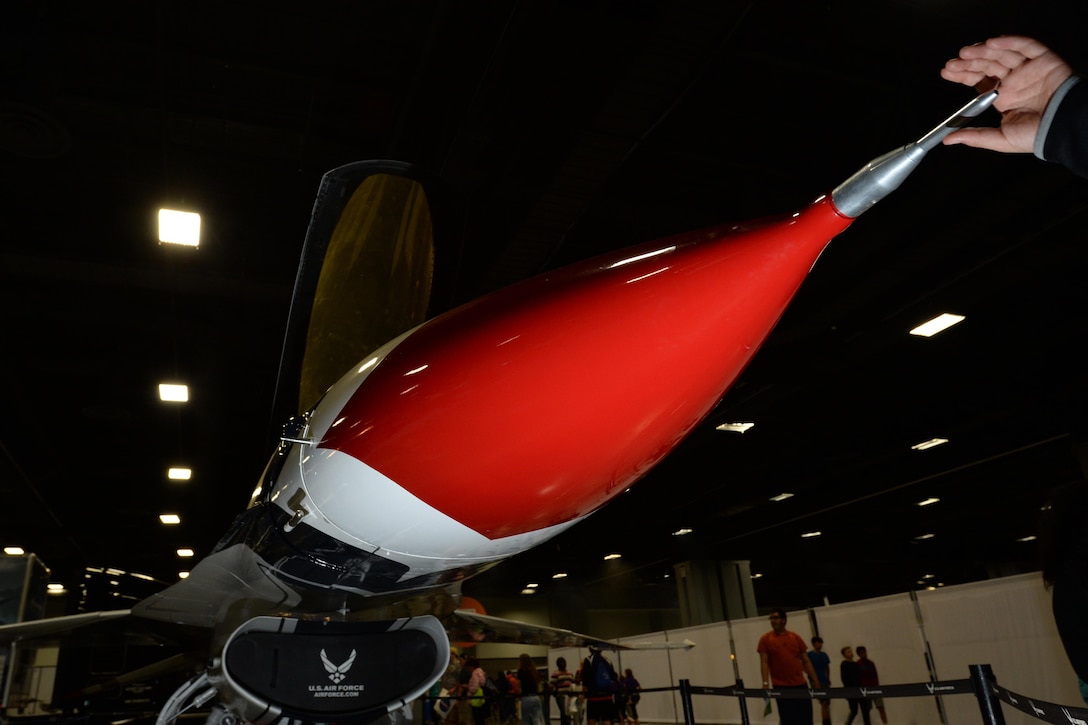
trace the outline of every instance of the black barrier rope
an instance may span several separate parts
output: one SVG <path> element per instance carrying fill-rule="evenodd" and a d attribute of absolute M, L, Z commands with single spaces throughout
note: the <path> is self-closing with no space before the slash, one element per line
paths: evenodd
<path fill-rule="evenodd" d="M 1055 704 L 1027 697 L 999 687 L 991 682 L 993 693 L 1004 703 L 1035 718 L 1059 725 L 1088 725 L 1088 709 Z"/>
<path fill-rule="evenodd" d="M 680 690 L 684 721 L 690 725 L 696 723 L 690 695 L 704 695 L 738 697 L 743 722 L 750 723 L 746 703 L 747 698 L 766 700 L 775 699 L 853 699 L 883 697 L 887 698 L 975 694 L 978 698 L 984 722 L 990 725 L 1003 725 L 1004 720 L 999 708 L 993 708 L 993 698 L 1037 719 L 1056 725 L 1088 725 L 1088 709 L 1052 703 L 1024 696 L 998 686 L 989 665 L 971 665 L 971 678 L 967 679 L 870 687 L 849 687 L 813 689 L 803 687 L 782 689 L 745 688 L 739 679 L 735 685 L 720 687 L 698 686 L 683 678 L 678 686 L 641 689 L 639 694 Z M 452 701 L 475 698 L 473 695 L 448 695 L 427 696 L 423 699 Z M 517 699 L 525 695 L 511 693 L 496 695 L 488 692 L 487 701 L 496 701 L 501 698 Z M 539 693 L 542 698 L 554 695 L 550 693 Z M 583 693 L 565 693 L 572 697 Z"/>
<path fill-rule="evenodd" d="M 484 697 L 491 702 L 502 698 L 519 699 L 534 694 L 532 693 L 497 693 L 492 691 L 484 693 Z M 424 695 L 423 699 L 432 701 L 441 699 L 458 700 L 476 699 L 478 695 L 468 694 L 457 695 L 449 694 L 442 695 Z M 677 686 L 653 688 L 639 688 L 638 695 L 655 692 L 677 691 L 681 688 Z M 585 691 L 579 690 L 575 692 L 557 693 L 573 697 L 585 696 Z M 542 698 L 553 697 L 556 693 L 552 691 L 542 692 L 536 694 Z M 629 694 L 624 692 L 616 692 L 617 695 Z"/>
<path fill-rule="evenodd" d="M 452 708 L 454 702 L 477 699 L 479 696 L 472 694 L 463 694 L 457 695 L 448 694 L 425 695 L 420 699 L 425 703 L 431 703 L 441 714 L 443 719 Z M 484 693 L 485 707 L 498 703 L 503 700 L 515 701 L 532 694 L 488 691 Z M 668 686 L 670 687 L 647 688 L 640 688 L 638 695 L 655 692 L 670 692 L 680 690 L 679 686 Z M 547 691 L 538 693 L 542 702 L 558 694 L 553 691 Z M 579 690 L 574 692 L 558 693 L 566 696 L 576 698 L 585 696 L 585 691 Z M 627 693 L 620 692 L 616 695 L 622 695 Z M 745 705 L 742 703 L 742 711 Z"/>
<path fill-rule="evenodd" d="M 883 685 L 875 687 L 848 687 L 817 689 L 803 688 L 744 688 L 739 686 L 713 687 L 705 687 L 691 686 L 691 693 L 765 699 L 800 699 L 804 698 L 819 699 L 830 699 L 835 698 L 854 699 L 880 697 L 902 697 L 955 694 L 973 694 L 974 690 L 970 679 L 941 682 L 894 685 Z"/>
<path fill-rule="evenodd" d="M 1004 719 L 998 703 L 1002 702 L 1035 718 L 1057 725 L 1088 725 L 1088 709 L 1051 703 L 1029 698 L 998 686 L 989 665 L 970 665 L 971 679 L 870 687 L 851 687 L 816 689 L 804 688 L 745 688 L 739 679 L 734 686 L 712 687 L 691 685 L 687 680 L 680 680 L 680 690 L 686 724 L 693 725 L 695 721 L 690 696 L 694 694 L 737 697 L 740 703 L 742 723 L 748 725 L 749 719 L 746 704 L 746 698 L 757 698 L 768 702 L 772 699 L 813 699 L 938 696 L 942 695 L 973 694 L 978 698 L 983 720 L 988 725 L 1004 725 Z"/>

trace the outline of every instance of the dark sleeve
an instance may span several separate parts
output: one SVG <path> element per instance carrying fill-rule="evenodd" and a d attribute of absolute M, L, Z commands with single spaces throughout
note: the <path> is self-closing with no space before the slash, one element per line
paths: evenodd
<path fill-rule="evenodd" d="M 1042 158 L 1061 164 L 1080 176 L 1088 178 L 1088 82 L 1082 79 L 1070 86 L 1060 101 L 1049 122 L 1041 131 L 1045 135 L 1042 145 Z"/>
<path fill-rule="evenodd" d="M 1088 681 L 1088 620 L 1083 616 L 1088 606 L 1088 582 L 1084 578 L 1088 568 L 1088 560 L 1083 559 L 1083 554 L 1067 556 L 1058 570 L 1058 576 L 1052 588 L 1052 601 L 1053 615 L 1060 639 L 1073 669 L 1081 680 Z M 1077 552 L 1083 552 L 1084 545 L 1076 547 Z"/>

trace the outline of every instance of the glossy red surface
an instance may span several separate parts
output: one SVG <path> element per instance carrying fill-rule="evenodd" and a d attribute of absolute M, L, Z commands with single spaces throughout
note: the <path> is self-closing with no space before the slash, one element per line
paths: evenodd
<path fill-rule="evenodd" d="M 501 290 L 433 319 L 407 338 L 375 369 L 343 409 L 344 423 L 332 429 L 321 447 L 342 450 L 372 466 L 432 506 L 493 540 L 564 523 L 595 510 L 658 463 L 714 407 L 772 329 L 828 241 L 851 223 L 822 198 L 794 217 L 689 233 L 574 265 Z"/>

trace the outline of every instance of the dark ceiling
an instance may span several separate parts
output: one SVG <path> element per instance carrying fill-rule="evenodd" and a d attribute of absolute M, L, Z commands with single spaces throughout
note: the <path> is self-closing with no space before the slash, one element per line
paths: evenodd
<path fill-rule="evenodd" d="M 182 567 L 173 550 L 184 544 L 205 555 L 246 502 L 270 452 L 271 402 L 296 266 L 318 182 L 325 170 L 360 159 L 402 159 L 433 170 L 456 191 L 466 219 L 462 265 L 439 271 L 458 302 L 596 252 L 703 226 L 795 211 L 872 159 L 918 137 L 974 95 L 937 75 L 960 46 L 999 33 L 1035 34 L 1086 68 L 1079 3 L 952 0 L 741 2 L 729 1 L 314 2 L 293 4 L 230 0 L 109 5 L 28 0 L 4 3 L 0 16 L 0 123 L 3 337 L 0 371 L 0 541 L 33 550 L 70 587 L 85 565 L 114 567 L 171 580 Z M 464 590 L 482 601 L 515 594 L 530 580 L 555 597 L 565 585 L 600 606 L 670 606 L 672 563 L 693 559 L 750 560 L 760 606 L 806 606 L 906 591 L 922 581 L 952 584 L 1036 569 L 1036 515 L 1049 487 L 1077 478 L 1087 395 L 1088 182 L 1045 162 L 957 147 L 936 149 L 907 184 L 843 233 L 823 255 L 777 329 L 715 412 L 670 458 L 616 502 L 555 540 L 477 577 Z M 198 251 L 156 243 L 154 209 L 172 203 L 201 211 L 205 235 Z M 944 310 L 966 315 L 966 322 L 930 340 L 907 335 L 909 328 Z M 155 385 L 168 377 L 190 383 L 193 402 L 183 407 L 160 404 Z M 170 484 L 163 472 L 177 462 L 193 467 L 193 481 Z M 732 419 L 757 423 L 743 436 L 713 430 Z M 164 509 L 181 513 L 183 525 L 165 530 L 155 518 Z M 951 442 L 921 453 L 909 446 L 936 435 Z"/>

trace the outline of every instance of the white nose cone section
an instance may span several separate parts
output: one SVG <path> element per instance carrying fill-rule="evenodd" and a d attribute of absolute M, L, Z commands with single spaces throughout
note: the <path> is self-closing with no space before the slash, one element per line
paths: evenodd
<path fill-rule="evenodd" d="M 574 522 L 569 522 L 559 526 L 495 540 L 491 540 L 424 502 L 373 468 L 343 452 L 317 449 L 301 460 L 301 474 L 307 499 L 304 505 L 311 512 L 303 520 L 308 524 L 355 547 L 407 565 L 411 571 L 405 578 L 457 566 L 476 565 L 512 555 L 551 537 Z"/>
<path fill-rule="evenodd" d="M 476 566 L 498 560 L 535 546 L 578 521 L 570 521 L 548 528 L 492 540 L 427 503 L 369 465 L 342 451 L 320 448 L 320 443 L 332 426 L 353 424 L 340 418 L 341 411 L 374 369 L 409 335 L 410 331 L 381 347 L 332 386 L 311 414 L 308 434 L 313 445 L 294 445 L 271 494 L 272 501 L 291 516 L 290 528 L 304 524 L 353 547 L 408 566 L 403 580 L 460 566 Z"/>

